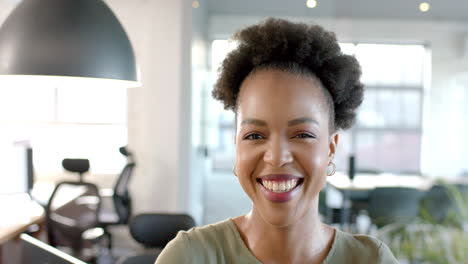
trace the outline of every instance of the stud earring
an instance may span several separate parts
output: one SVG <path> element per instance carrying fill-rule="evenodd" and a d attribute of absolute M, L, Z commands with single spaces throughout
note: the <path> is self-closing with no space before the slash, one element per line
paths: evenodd
<path fill-rule="evenodd" d="M 331 161 L 327 168 L 327 176 L 331 176 L 335 174 L 336 170 L 336 165 Z M 331 164 L 331 168 L 330 166 Z"/>

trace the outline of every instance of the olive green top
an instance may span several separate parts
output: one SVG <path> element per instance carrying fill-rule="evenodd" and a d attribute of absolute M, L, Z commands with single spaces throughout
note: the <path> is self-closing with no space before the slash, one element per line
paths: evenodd
<path fill-rule="evenodd" d="M 262 264 L 249 250 L 242 239 L 232 219 L 229 219 L 218 223 L 200 227 L 193 228 L 188 231 L 180 231 L 176 237 L 165 248 L 157 259 L 155 264 L 203 263 L 204 264 L 231 264 L 235 263 L 250 264 Z M 323 264 L 348 263 L 354 263 L 391 264 L 398 263 L 388 247 L 380 241 L 374 238 L 363 235 L 353 235 L 340 231 L 337 228 L 332 246 Z"/>

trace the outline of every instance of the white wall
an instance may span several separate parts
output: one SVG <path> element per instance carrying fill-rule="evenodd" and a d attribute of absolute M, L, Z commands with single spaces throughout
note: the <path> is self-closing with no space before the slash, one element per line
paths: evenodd
<path fill-rule="evenodd" d="M 129 147 L 135 152 L 137 167 L 131 183 L 131 189 L 134 199 L 135 213 L 148 212 L 188 212 L 198 218 L 197 208 L 193 204 L 198 198 L 191 187 L 193 179 L 192 165 L 190 157 L 194 155 L 191 133 L 191 60 L 190 56 L 191 44 L 191 7 L 189 2 L 181 0 L 164 1 L 160 0 L 110 0 L 108 3 L 122 22 L 129 35 L 135 50 L 140 68 L 143 87 L 129 90 L 128 111 Z"/>
<path fill-rule="evenodd" d="M 468 140 L 465 136 L 468 132 L 468 77 L 468 58 L 462 56 L 464 52 L 463 40 L 468 34 L 468 23 L 458 23 L 419 21 L 407 21 L 340 19 L 314 19 L 310 18 L 289 18 L 296 21 L 315 22 L 336 33 L 339 41 L 347 42 L 352 41 L 370 42 L 411 43 L 426 44 L 432 49 L 432 69 L 430 70 L 432 77 L 428 84 L 428 89 L 425 95 L 425 113 L 423 125 L 422 168 L 422 173 L 435 177 L 453 177 L 468 169 Z M 256 23 L 263 18 L 259 17 L 219 15 L 213 14 L 209 20 L 209 39 L 226 39 L 234 32 L 242 27 Z"/>

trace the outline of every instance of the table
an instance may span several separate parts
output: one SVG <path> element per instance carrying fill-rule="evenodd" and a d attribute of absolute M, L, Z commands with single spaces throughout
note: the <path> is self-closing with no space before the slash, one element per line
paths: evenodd
<path fill-rule="evenodd" d="M 351 204 L 359 209 L 368 203 L 371 191 L 377 188 L 394 187 L 413 188 L 418 189 L 424 192 L 429 190 L 433 185 L 437 183 L 438 179 L 434 178 L 425 177 L 418 175 L 397 175 L 388 173 L 376 174 L 368 174 L 358 173 L 352 181 L 345 173 L 336 172 L 336 174 L 327 178 L 327 182 L 335 189 L 342 193 L 342 197 L 335 197 L 334 202 L 336 208 L 341 208 L 341 226 L 343 227 L 349 222 L 350 212 L 349 212 Z M 457 184 L 468 185 L 468 177 L 464 177 L 460 178 L 452 178 L 444 179 L 444 181 L 450 184 Z"/>
<path fill-rule="evenodd" d="M 3 262 L 2 245 L 8 241 L 15 238 L 25 231 L 30 225 L 41 224 L 45 219 L 45 210 L 40 204 L 32 200 L 27 193 L 18 193 L 14 194 L 0 194 L 0 210 L 1 214 L 0 221 L 0 264 Z"/>
<path fill-rule="evenodd" d="M 29 195 L 25 193 L 20 193 L 16 194 L 4 194 L 0 195 L 0 212 L 2 212 L 0 219 L 0 245 L 11 239 L 16 237 L 27 229 L 30 225 L 42 223 L 45 219 L 45 211 L 43 207 L 31 199 Z"/>
<path fill-rule="evenodd" d="M 376 188 L 383 187 L 403 187 L 414 188 L 422 190 L 429 190 L 435 181 L 435 179 L 414 175 L 398 175 L 385 173 L 379 174 L 357 174 L 352 181 L 349 179 L 348 175 L 337 172 L 336 174 L 327 178 L 327 181 L 330 185 L 339 190 L 358 191 L 370 191 Z"/>

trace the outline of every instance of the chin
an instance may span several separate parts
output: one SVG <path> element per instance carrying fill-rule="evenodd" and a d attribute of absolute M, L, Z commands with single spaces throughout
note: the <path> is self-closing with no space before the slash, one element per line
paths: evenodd
<path fill-rule="evenodd" d="M 310 213 L 313 207 L 309 207 L 309 210 L 302 210 L 299 208 L 292 207 L 291 204 L 276 204 L 272 206 L 270 203 L 269 208 L 262 207 L 264 208 L 257 208 L 257 210 L 260 215 L 265 222 L 275 227 L 280 228 L 286 228 L 294 225 L 302 221 L 305 216 Z"/>

